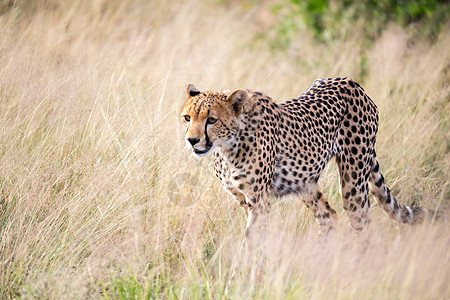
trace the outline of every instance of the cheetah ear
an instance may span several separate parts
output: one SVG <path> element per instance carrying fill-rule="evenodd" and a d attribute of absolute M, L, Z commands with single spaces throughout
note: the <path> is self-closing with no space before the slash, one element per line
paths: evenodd
<path fill-rule="evenodd" d="M 186 92 L 187 98 L 193 97 L 201 93 L 193 84 L 188 84 L 186 87 Z"/>
<path fill-rule="evenodd" d="M 244 90 L 238 89 L 229 95 L 225 101 L 229 103 L 230 103 L 235 114 L 238 116 L 242 113 L 242 109 L 244 104 L 248 97 L 248 93 Z"/>

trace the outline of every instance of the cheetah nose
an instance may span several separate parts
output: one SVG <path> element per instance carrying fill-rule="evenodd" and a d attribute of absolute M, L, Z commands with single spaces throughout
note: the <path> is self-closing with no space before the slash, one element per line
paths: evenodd
<path fill-rule="evenodd" d="M 193 146 L 199 142 L 201 140 L 197 138 L 187 138 L 187 139 L 192 146 Z"/>

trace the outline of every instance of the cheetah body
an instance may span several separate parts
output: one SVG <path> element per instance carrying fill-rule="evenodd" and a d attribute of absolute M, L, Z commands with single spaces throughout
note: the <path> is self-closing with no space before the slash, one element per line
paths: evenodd
<path fill-rule="evenodd" d="M 186 129 L 187 144 L 193 148 L 194 154 L 204 155 L 214 148 L 215 156 L 214 168 L 225 189 L 231 193 L 242 206 L 247 217 L 247 230 L 270 206 L 270 198 L 293 194 L 298 194 L 314 214 L 324 233 L 334 228 L 337 216 L 317 186 L 318 179 L 329 161 L 335 156 L 339 170 L 344 209 L 349 217 L 352 226 L 357 230 L 363 229 L 368 221 L 369 200 L 368 196 L 369 190 L 374 194 L 375 198 L 391 217 L 403 223 L 414 223 L 422 219 L 427 210 L 420 208 L 411 208 L 400 203 L 394 198 L 385 184 L 376 159 L 375 148 L 376 135 L 378 127 L 378 109 L 360 85 L 348 78 L 330 78 L 316 80 L 310 88 L 299 97 L 279 104 L 263 93 L 247 90 L 238 90 L 231 94 L 223 92 L 200 92 L 190 84 L 187 89 L 188 100 L 185 105 L 182 114 Z"/>

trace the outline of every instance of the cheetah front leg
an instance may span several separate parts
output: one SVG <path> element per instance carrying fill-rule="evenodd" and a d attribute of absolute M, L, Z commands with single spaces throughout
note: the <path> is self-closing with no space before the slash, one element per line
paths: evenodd
<path fill-rule="evenodd" d="M 335 210 L 330 206 L 327 200 L 321 192 L 317 190 L 316 192 L 312 194 L 308 197 L 304 199 L 304 202 L 308 208 L 312 211 L 320 228 L 319 231 L 320 235 L 325 235 L 330 232 L 335 230 L 336 226 L 337 218 L 337 214 Z"/>
<path fill-rule="evenodd" d="M 251 237 L 253 231 L 265 231 L 265 219 L 270 209 L 270 205 L 264 205 L 261 203 L 257 203 L 253 204 L 247 203 L 247 223 L 245 233 L 246 238 Z"/>
<path fill-rule="evenodd" d="M 247 239 L 251 235 L 251 231 L 260 229 L 264 227 L 264 223 L 265 215 L 269 212 L 270 208 L 270 204 L 263 195 L 253 196 L 247 196 L 239 192 L 234 191 L 230 193 L 235 197 L 235 199 L 240 205 L 243 210 L 246 217 L 246 223 L 245 236 Z"/>
<path fill-rule="evenodd" d="M 235 199 L 240 205 L 247 219 L 249 214 L 249 207 L 245 199 L 245 195 L 239 192 L 240 193 L 232 193 L 235 198 Z"/>
<path fill-rule="evenodd" d="M 243 208 L 247 218 L 247 222 L 245 232 L 245 236 L 247 239 L 251 237 L 253 231 L 265 231 L 265 222 L 266 216 L 270 210 L 270 203 L 263 193 L 256 196 L 251 196 L 245 195 L 245 201 L 240 203 Z"/>

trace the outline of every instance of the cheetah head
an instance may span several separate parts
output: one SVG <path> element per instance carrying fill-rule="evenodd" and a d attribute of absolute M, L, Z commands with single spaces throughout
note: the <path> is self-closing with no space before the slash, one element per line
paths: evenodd
<path fill-rule="evenodd" d="M 238 128 L 238 119 L 243 110 L 243 106 L 248 96 L 247 92 L 243 90 L 237 90 L 230 94 L 223 92 L 210 92 L 212 91 L 200 92 L 194 85 L 190 84 L 186 88 L 186 92 L 187 100 L 182 110 L 181 117 L 182 122 L 185 128 L 185 139 L 187 147 L 193 150 L 193 155 L 198 157 L 206 155 L 215 147 L 219 148 L 228 147 L 233 144 Z"/>

